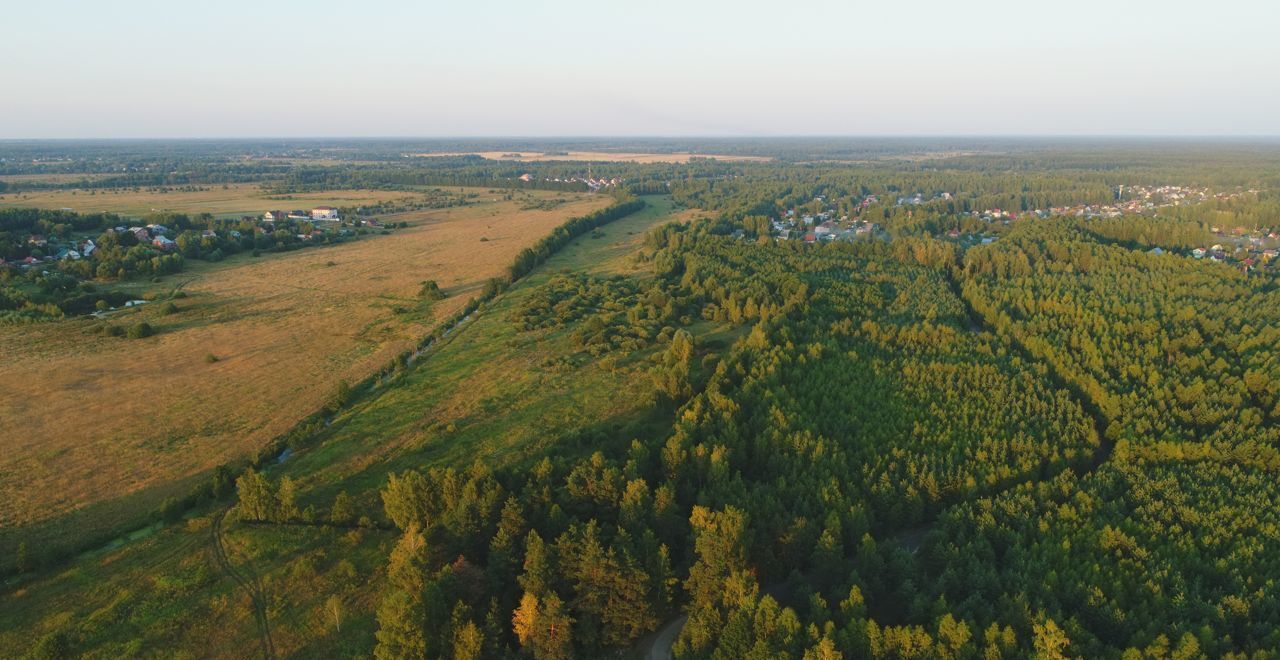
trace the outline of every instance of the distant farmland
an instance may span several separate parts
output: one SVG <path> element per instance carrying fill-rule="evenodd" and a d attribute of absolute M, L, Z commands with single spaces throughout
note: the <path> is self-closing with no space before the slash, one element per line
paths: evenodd
<path fill-rule="evenodd" d="M 485 280 L 501 273 L 519 250 L 543 237 L 568 218 L 608 205 L 610 198 L 537 191 L 505 202 L 483 193 L 472 206 L 398 214 L 389 219 L 408 222 L 410 227 L 348 243 L 255 258 L 245 255 L 217 264 L 189 262 L 189 270 L 158 284 L 138 285 L 161 295 L 178 288 L 187 296 L 174 301 L 179 311 L 164 315 L 158 303 L 116 313 L 111 322 L 125 324 L 146 320 L 159 330 L 158 336 L 137 340 L 91 334 L 89 320 L 73 319 L 40 325 L 0 326 L 0 354 L 7 356 L 0 377 L 0 553 L 12 551 L 15 537 L 65 541 L 132 523 L 225 461 L 251 453 L 323 405 L 342 380 L 356 381 L 382 367 L 479 292 Z M 416 298 L 422 280 L 435 279 L 449 297 L 432 305 Z M 530 198 L 563 198 L 552 210 L 521 210 Z"/>
<path fill-rule="evenodd" d="M 343 190 L 276 195 L 265 193 L 257 183 L 220 185 L 204 184 L 195 187 L 199 190 L 182 190 L 178 187 L 131 189 L 82 189 L 30 191 L 0 195 L 0 206 L 51 208 L 70 208 L 79 212 L 112 212 L 125 215 L 140 216 L 153 212 L 166 211 L 192 214 L 205 212 L 217 215 L 260 215 L 267 210 L 308 209 L 312 206 L 321 204 L 338 207 L 353 206 L 411 198 L 414 194 L 400 191 L 362 190 Z"/>
<path fill-rule="evenodd" d="M 477 155 L 487 159 L 520 162 L 561 161 L 631 162 L 640 163 L 686 163 L 695 158 L 729 161 L 750 161 L 765 162 L 773 159 L 767 157 L 680 153 L 640 153 L 618 152 L 572 151 L 553 153 L 502 151 L 486 151 L 481 152 L 429 153 L 413 154 L 418 157 Z"/>

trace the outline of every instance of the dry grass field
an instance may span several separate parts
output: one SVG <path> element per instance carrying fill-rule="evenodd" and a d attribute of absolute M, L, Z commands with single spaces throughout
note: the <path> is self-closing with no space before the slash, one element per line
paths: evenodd
<path fill-rule="evenodd" d="M 174 188 L 133 190 L 129 189 L 85 189 L 32 191 L 0 195 L 0 207 L 70 208 L 80 212 L 112 212 L 125 215 L 139 216 L 158 211 L 180 212 L 192 214 L 206 212 L 216 215 L 260 215 L 267 210 L 287 210 L 297 208 L 310 208 L 315 205 L 350 206 L 410 198 L 414 194 L 399 191 L 348 190 L 272 195 L 263 192 L 258 184 L 229 184 L 224 185 L 203 185 L 197 191 L 185 191 Z"/>
<path fill-rule="evenodd" d="M 55 184 L 77 182 L 101 179 L 113 175 L 97 173 L 45 173 L 43 174 L 22 174 L 0 175 L 0 182 L 21 183 L 51 183 Z"/>
<path fill-rule="evenodd" d="M 301 486 L 302 505 L 314 504 L 327 511 L 336 490 L 350 491 L 362 509 L 379 510 L 378 494 L 388 472 L 431 465 L 466 467 L 479 456 L 494 467 L 527 454 L 535 446 L 562 439 L 567 432 L 599 420 L 634 421 L 619 438 L 631 438 L 653 387 L 646 358 L 608 366 L 593 360 L 572 369 L 546 369 L 546 357 L 576 353 L 569 330 L 521 331 L 512 315 L 531 292 L 565 269 L 646 277 L 650 266 L 633 258 L 643 246 L 645 233 L 656 224 L 693 218 L 697 212 L 675 209 L 668 197 L 650 197 L 650 207 L 576 239 L 431 350 L 394 385 L 368 395 L 347 409 L 313 442 L 285 462 L 265 469 L 273 480 L 287 474 Z M 158 526 L 110 548 L 83 553 L 67 564 L 0 589 L 0 657 L 22 657 L 50 629 L 72 629 L 86 657 L 136 657 L 151 649 L 199 649 L 195 657 L 246 657 L 260 654 L 259 631 L 247 593 L 216 564 L 210 545 L 212 510 L 205 509 L 176 524 Z M 236 524 L 228 517 L 222 537 L 232 564 L 259 577 L 266 596 L 273 644 L 279 657 L 355 657 L 369 654 L 377 627 L 374 612 L 385 583 L 385 565 L 396 533 L 372 528 L 348 529 L 306 525 L 267 526 Z M 326 608 L 329 596 L 339 597 L 344 612 L 339 631 Z M 483 213 L 472 222 L 491 224 Z M 436 421 L 456 422 L 451 430 Z"/>
<path fill-rule="evenodd" d="M 323 405 L 342 380 L 356 381 L 381 367 L 478 292 L 487 278 L 500 274 L 519 250 L 541 238 L 566 219 L 608 205 L 610 198 L 538 192 L 537 197 L 561 196 L 569 201 L 550 210 L 520 210 L 521 202 L 487 199 L 470 206 L 400 214 L 393 219 L 411 223 L 407 229 L 342 244 L 258 257 L 240 256 L 216 265 L 199 262 L 152 288 L 166 292 L 178 285 L 188 296 L 177 300 L 178 313 L 161 316 L 158 304 L 117 312 L 116 323 L 146 320 L 159 329 L 157 336 L 134 340 L 90 334 L 87 320 L 69 320 L 53 324 L 0 327 L 0 354 L 6 357 L 0 375 L 0 552 L 11 549 L 15 535 L 53 540 L 70 525 L 82 533 L 114 529 L 148 511 L 228 459 L 249 454 Z M 425 313 L 415 297 L 422 280 L 435 279 L 449 296 Z"/>
<path fill-rule="evenodd" d="M 635 153 L 613 152 L 569 151 L 562 154 L 547 154 L 536 152 L 497 151 L 480 152 L 430 153 L 413 154 L 420 157 L 441 156 L 476 155 L 489 159 L 518 162 L 563 161 L 629 162 L 640 163 L 687 163 L 690 159 L 695 158 L 730 161 L 747 161 L 764 162 L 772 160 L 768 157 L 678 153 Z"/>

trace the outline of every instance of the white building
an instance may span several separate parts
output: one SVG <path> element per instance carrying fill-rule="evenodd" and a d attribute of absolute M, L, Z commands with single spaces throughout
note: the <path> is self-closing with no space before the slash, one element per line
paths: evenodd
<path fill-rule="evenodd" d="M 312 209 L 311 214 L 312 219 L 317 220 L 338 220 L 339 218 L 337 209 L 329 206 L 319 206 Z"/>

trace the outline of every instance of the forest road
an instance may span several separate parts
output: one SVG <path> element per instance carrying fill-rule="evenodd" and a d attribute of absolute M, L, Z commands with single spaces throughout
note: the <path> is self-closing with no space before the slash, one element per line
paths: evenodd
<path fill-rule="evenodd" d="M 687 615 L 682 614 L 668 621 L 654 633 L 648 649 L 640 656 L 647 660 L 670 660 L 673 656 L 672 647 L 688 619 Z"/>

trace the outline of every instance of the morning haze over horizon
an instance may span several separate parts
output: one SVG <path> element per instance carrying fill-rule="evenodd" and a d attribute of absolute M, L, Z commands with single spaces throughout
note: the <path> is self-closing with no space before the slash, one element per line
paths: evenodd
<path fill-rule="evenodd" d="M 399 2 L 230 2 L 191 7 L 135 0 L 111 4 L 58 0 L 9 7 L 0 34 L 0 80 L 6 99 L 0 106 L 0 138 L 501 136 L 1040 135 L 1067 136 L 1239 136 L 1280 134 L 1280 94 L 1272 29 L 1280 20 L 1280 8 L 1271 2 L 1230 0 L 1207 7 L 1192 2 L 1080 2 L 1054 7 L 1014 1 L 869 3 L 655 2 L 623 6 L 575 1 L 550 4 L 484 1 L 464 6 Z"/>

